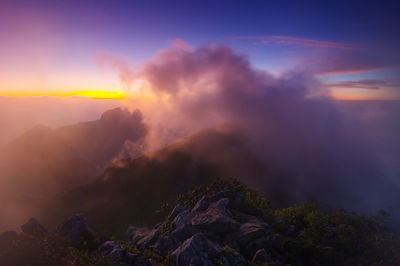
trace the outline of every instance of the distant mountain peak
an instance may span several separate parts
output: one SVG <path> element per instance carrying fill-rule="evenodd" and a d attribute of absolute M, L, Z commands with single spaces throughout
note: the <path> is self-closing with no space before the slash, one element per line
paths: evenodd
<path fill-rule="evenodd" d="M 128 110 L 118 107 L 107 111 L 103 113 L 100 119 L 103 121 L 113 121 L 125 119 L 129 117 L 131 115 L 129 111 Z"/>

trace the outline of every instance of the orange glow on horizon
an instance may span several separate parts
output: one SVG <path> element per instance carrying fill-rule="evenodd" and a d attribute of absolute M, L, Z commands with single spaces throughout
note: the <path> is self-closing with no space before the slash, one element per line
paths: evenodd
<path fill-rule="evenodd" d="M 80 97 L 97 99 L 123 100 L 128 99 L 144 101 L 153 101 L 157 99 L 160 99 L 164 101 L 168 101 L 170 95 L 164 95 L 160 98 L 156 95 L 148 91 L 144 92 L 133 91 L 126 93 L 122 90 L 112 90 L 108 91 L 104 90 L 80 90 L 82 91 L 66 92 L 24 92 L 20 91 L 16 92 L 0 92 L 0 97 L 60 97 L 64 98 L 73 97 Z M 349 100 L 353 101 L 374 100 L 400 100 L 400 99 L 394 99 L 392 95 L 383 94 L 373 90 L 367 91 L 362 89 L 362 91 L 350 88 L 346 89 L 331 89 L 331 95 L 334 100 Z"/>
<path fill-rule="evenodd" d="M 113 91 L 97 90 L 81 90 L 83 91 L 67 92 L 12 92 L 0 93 L 0 96 L 11 97 L 41 97 L 45 96 L 52 97 L 84 97 L 96 99 L 114 99 L 116 100 L 121 99 L 125 99 L 126 95 L 124 91 L 120 90 Z"/>
<path fill-rule="evenodd" d="M 381 100 L 381 101 L 392 100 L 400 100 L 400 98 L 396 97 L 396 96 L 389 93 L 378 90 L 355 89 L 351 88 L 343 88 L 341 89 L 332 89 L 331 92 L 331 96 L 336 100 L 362 101 Z"/>

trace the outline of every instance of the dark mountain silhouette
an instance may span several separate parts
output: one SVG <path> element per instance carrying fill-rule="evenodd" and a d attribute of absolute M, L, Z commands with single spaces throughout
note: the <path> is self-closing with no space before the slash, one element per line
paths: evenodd
<path fill-rule="evenodd" d="M 84 213 L 95 230 L 110 234 L 121 234 L 130 222 L 144 226 L 153 225 L 161 219 L 169 209 L 169 205 L 164 205 L 165 211 L 159 209 L 165 203 L 172 202 L 177 196 L 193 186 L 204 184 L 216 179 L 230 177 L 240 177 L 248 183 L 257 182 L 251 178 L 260 175 L 267 170 L 252 152 L 241 142 L 240 138 L 229 133 L 213 129 L 209 129 L 201 132 L 185 140 L 167 147 L 152 154 L 147 154 L 135 159 L 120 160 L 113 165 L 106 169 L 104 173 L 91 183 L 74 189 L 67 193 L 52 200 L 44 207 L 43 216 L 40 217 L 48 227 L 54 226 L 57 221 L 66 217 L 72 213 Z M 285 198 L 278 189 L 275 198 Z"/>
<path fill-rule="evenodd" d="M 144 145 L 144 139 L 147 133 L 147 128 L 143 122 L 141 113 L 137 111 L 131 113 L 125 110 L 117 108 L 105 112 L 99 120 L 51 129 L 44 126 L 36 126 L 6 146 L 0 153 L 0 194 L 1 199 L 0 228 L 14 223 L 14 219 L 22 219 L 21 216 L 28 215 L 35 209 L 36 203 L 43 202 L 44 198 L 57 194 L 88 182 L 100 173 L 121 152 L 128 141 L 138 146 Z"/>
<path fill-rule="evenodd" d="M 141 143 L 146 135 L 146 128 L 142 121 L 141 113 L 137 111 L 131 114 L 127 111 L 118 108 L 105 112 L 99 120 L 61 127 L 53 130 L 44 126 L 36 126 L 6 146 L 1 153 L 1 169 L 4 174 L 2 179 L 7 185 L 14 184 L 20 192 L 43 195 L 47 192 L 52 193 L 86 183 L 88 179 L 96 175 L 118 155 L 126 141 Z"/>

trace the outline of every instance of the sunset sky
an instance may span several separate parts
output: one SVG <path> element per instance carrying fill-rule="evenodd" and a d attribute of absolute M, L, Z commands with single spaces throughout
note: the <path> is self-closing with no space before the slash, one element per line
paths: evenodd
<path fill-rule="evenodd" d="M 264 69 L 276 75 L 295 69 L 309 72 L 320 80 L 326 89 L 331 89 L 334 97 L 338 99 L 382 99 L 389 100 L 400 99 L 400 37 L 398 26 L 398 8 L 393 1 L 354 1 L 350 4 L 346 1 L 335 1 L 329 4 L 324 1 L 317 1 L 304 5 L 299 1 L 84 1 L 3 1 L 0 5 L 0 96 L 82 96 L 96 98 L 124 98 L 125 94 L 117 72 L 112 68 L 103 66 L 98 60 L 99 54 L 106 53 L 118 58 L 133 66 L 150 59 L 159 51 L 170 45 L 174 40 L 179 39 L 194 47 L 218 44 L 230 46 L 241 54 L 247 55 L 254 66 L 259 69 Z"/>

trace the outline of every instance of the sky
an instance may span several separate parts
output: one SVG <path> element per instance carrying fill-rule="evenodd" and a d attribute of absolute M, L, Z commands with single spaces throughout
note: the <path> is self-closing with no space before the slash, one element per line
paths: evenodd
<path fill-rule="evenodd" d="M 99 61 L 99 54 L 109 54 L 131 65 L 141 64 L 178 39 L 194 47 L 209 45 L 226 45 L 247 56 L 254 67 L 278 75 L 286 71 L 299 70 L 312 73 L 336 99 L 353 100 L 400 100 L 400 35 L 398 31 L 398 7 L 394 1 L 278 1 L 123 1 L 64 1 L 60 0 L 16 1 L 2 0 L 0 4 L 0 96 L 11 97 L 43 96 L 105 98 L 118 99 L 125 97 L 123 85 L 115 69 L 102 65 Z"/>

